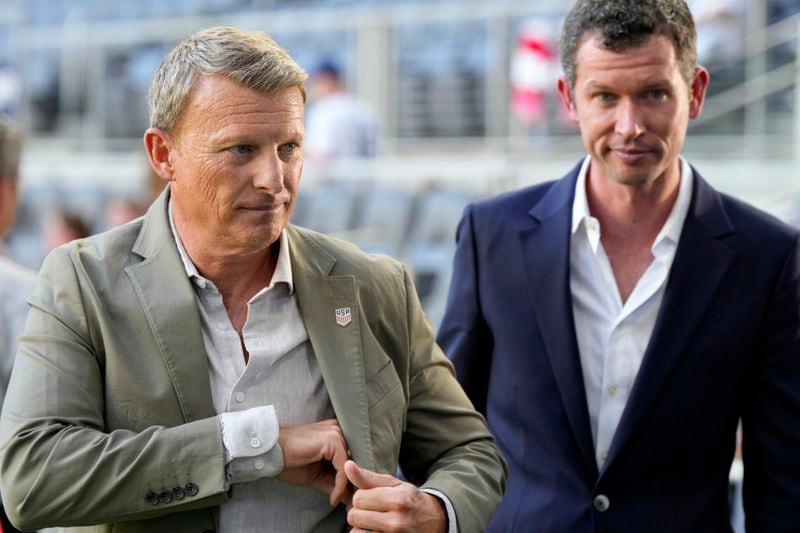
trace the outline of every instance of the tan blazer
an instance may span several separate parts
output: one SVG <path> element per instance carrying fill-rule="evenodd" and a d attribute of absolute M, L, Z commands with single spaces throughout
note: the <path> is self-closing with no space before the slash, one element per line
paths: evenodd
<path fill-rule="evenodd" d="M 24 528 L 105 524 L 87 531 L 141 532 L 168 531 L 172 533 L 214 531 L 216 506 L 227 502 L 222 444 L 210 389 L 208 367 L 194 291 L 184 271 L 166 219 L 167 191 L 151 207 L 145 217 L 114 230 L 58 248 L 44 261 L 0 423 L 0 476 L 3 498 L 11 519 Z M 393 475 L 399 462 L 410 481 L 443 491 L 454 504 L 461 532 L 482 531 L 501 499 L 506 467 L 480 415 L 475 412 L 455 379 L 452 366 L 435 343 L 432 328 L 422 312 L 408 272 L 391 258 L 366 256 L 351 245 L 296 227 L 288 226 L 292 271 L 300 309 L 335 411 L 355 461 L 366 468 Z M 178 487 L 184 497 L 152 504 L 152 496 Z M 352 322 L 344 328 L 336 324 L 335 309 L 350 307 Z"/>

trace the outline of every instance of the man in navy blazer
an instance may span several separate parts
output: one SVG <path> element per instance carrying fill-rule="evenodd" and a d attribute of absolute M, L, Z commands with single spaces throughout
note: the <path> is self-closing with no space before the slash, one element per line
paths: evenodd
<path fill-rule="evenodd" d="M 577 122 L 589 155 L 562 179 L 475 203 L 467 208 L 457 233 L 458 245 L 448 307 L 437 340 L 455 363 L 460 382 L 485 416 L 511 468 L 504 499 L 488 531 L 585 532 L 731 532 L 727 477 L 735 449 L 738 422 L 742 421 L 746 531 L 800 531 L 800 237 L 797 231 L 752 207 L 714 190 L 680 155 L 689 121 L 701 113 L 709 76 L 696 62 L 694 22 L 683 0 L 578 0 L 565 20 L 561 41 L 562 76 L 557 87 L 571 118 Z"/>

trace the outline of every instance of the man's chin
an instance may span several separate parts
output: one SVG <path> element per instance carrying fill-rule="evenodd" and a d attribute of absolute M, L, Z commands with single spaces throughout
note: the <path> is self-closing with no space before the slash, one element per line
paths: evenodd
<path fill-rule="evenodd" d="M 655 172 L 648 166 L 615 165 L 612 169 L 612 180 L 618 184 L 633 187 L 640 187 L 645 186 L 654 180 Z"/>

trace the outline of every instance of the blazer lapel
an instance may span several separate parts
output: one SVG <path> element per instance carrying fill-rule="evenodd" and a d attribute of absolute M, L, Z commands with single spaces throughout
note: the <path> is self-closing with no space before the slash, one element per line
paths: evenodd
<path fill-rule="evenodd" d="M 598 476 L 584 384 L 574 327 L 569 277 L 569 262 L 571 211 L 575 185 L 580 164 L 571 173 L 554 184 L 546 194 L 530 211 L 530 217 L 520 230 L 523 258 L 527 276 L 529 296 L 566 414 L 589 475 L 593 479 Z"/>
<path fill-rule="evenodd" d="M 186 422 L 210 417 L 216 414 L 211 393 L 207 357 L 203 340 L 200 318 L 194 291 L 186 274 L 169 227 L 167 215 L 167 200 L 169 192 L 168 187 L 148 211 L 133 251 L 144 260 L 125 269 L 136 290 L 150 329 L 161 349 L 161 354 L 171 379 Z"/>
<path fill-rule="evenodd" d="M 300 310 L 333 407 L 354 460 L 362 467 L 374 469 L 375 465 L 371 442 L 365 373 L 360 336 L 360 317 L 356 297 L 354 276 L 329 276 L 337 260 L 326 252 L 301 230 L 293 226 L 287 227 L 294 285 Z M 350 321 L 342 326 L 337 321 L 337 311 L 349 311 Z"/>
<path fill-rule="evenodd" d="M 683 228 L 675 258 L 669 276 L 661 308 L 638 374 L 610 448 L 606 467 L 610 465 L 652 403 L 682 353 L 718 289 L 735 253 L 723 243 L 721 238 L 733 232 L 733 227 L 724 210 L 719 194 L 694 171 L 694 182 L 692 203 Z"/>

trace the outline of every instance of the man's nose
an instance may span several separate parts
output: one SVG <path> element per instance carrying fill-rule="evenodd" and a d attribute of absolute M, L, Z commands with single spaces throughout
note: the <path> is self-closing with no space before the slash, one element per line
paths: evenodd
<path fill-rule="evenodd" d="M 615 132 L 626 141 L 635 139 L 644 133 L 645 129 L 643 124 L 644 116 L 643 112 L 636 103 L 628 100 L 622 100 L 616 110 Z"/>
<path fill-rule="evenodd" d="M 261 189 L 273 194 L 277 194 L 283 190 L 284 182 L 284 166 L 278 154 L 273 152 L 263 154 L 256 162 L 257 166 L 253 180 L 253 184 L 257 189 Z"/>

